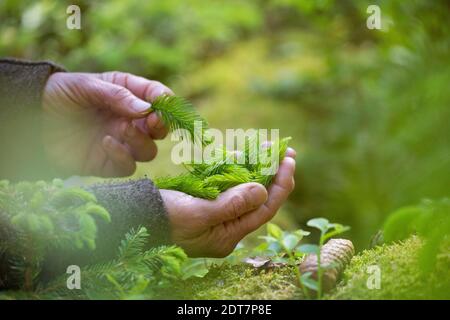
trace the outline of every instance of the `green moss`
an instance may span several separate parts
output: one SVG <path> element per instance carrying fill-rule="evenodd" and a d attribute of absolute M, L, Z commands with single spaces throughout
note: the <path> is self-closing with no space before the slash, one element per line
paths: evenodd
<path fill-rule="evenodd" d="M 204 278 L 196 278 L 181 282 L 175 285 L 170 292 L 164 292 L 162 298 L 197 299 L 223 299 L 227 300 L 236 299 L 302 299 L 301 291 L 295 286 L 295 276 L 292 268 L 278 268 L 270 270 L 256 270 L 251 267 L 243 265 L 236 265 L 224 264 L 220 266 L 214 266 Z"/>
<path fill-rule="evenodd" d="M 414 236 L 404 241 L 389 245 L 380 246 L 370 250 L 366 250 L 352 259 L 351 263 L 344 273 L 343 280 L 337 288 L 335 292 L 325 297 L 329 299 L 450 299 L 450 254 L 450 243 L 444 244 L 442 252 L 438 257 L 438 262 L 435 270 L 431 273 L 425 273 L 420 270 L 418 263 L 418 253 L 424 242 L 419 238 Z M 381 283 L 380 289 L 368 289 L 367 284 L 368 278 L 372 275 L 368 273 L 367 268 L 372 265 L 376 265 L 380 268 L 381 276 Z"/>
<path fill-rule="evenodd" d="M 446 244 L 440 253 L 436 270 L 430 274 L 425 274 L 420 270 L 417 262 L 419 251 L 424 243 L 420 238 L 414 236 L 404 241 L 367 250 L 355 256 L 346 270 L 340 283 L 336 289 L 323 298 L 328 299 L 450 299 L 450 243 Z M 294 271 L 289 267 L 260 271 L 245 265 L 234 265 L 224 264 L 212 268 L 205 278 L 196 278 L 176 283 L 169 291 L 164 292 L 160 298 L 196 299 L 303 299 L 301 291 L 297 288 Z M 367 273 L 367 268 L 373 265 L 379 266 L 381 273 L 381 289 L 368 290 L 366 283 L 371 274 Z"/>

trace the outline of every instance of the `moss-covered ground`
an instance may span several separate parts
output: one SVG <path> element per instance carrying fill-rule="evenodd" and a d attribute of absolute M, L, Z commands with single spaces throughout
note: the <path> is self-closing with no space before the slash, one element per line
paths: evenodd
<path fill-rule="evenodd" d="M 412 237 L 403 242 L 390 245 L 383 245 L 370 250 L 367 250 L 354 257 L 350 265 L 346 270 L 342 281 L 335 291 L 326 298 L 332 299 L 450 299 L 450 247 L 447 243 L 439 255 L 436 269 L 428 273 L 424 273 L 420 268 L 418 262 L 418 254 L 423 242 L 417 237 Z M 367 268 L 374 265 L 379 266 L 381 280 L 380 285 L 380 289 L 368 289 L 366 284 L 370 275 Z"/>
<path fill-rule="evenodd" d="M 380 246 L 358 253 L 352 260 L 335 290 L 325 295 L 324 299 L 450 299 L 450 247 L 448 243 L 444 248 L 439 256 L 436 268 L 433 272 L 425 274 L 420 269 L 417 261 L 419 251 L 423 243 L 418 237 L 413 236 L 405 241 L 393 244 Z M 204 278 L 196 278 L 177 283 L 171 292 L 161 292 L 161 298 L 197 299 L 303 299 L 303 295 L 296 285 L 295 275 L 291 267 L 283 267 L 266 270 L 256 269 L 250 266 L 224 264 L 213 267 Z M 368 279 L 374 274 L 368 272 L 368 267 L 375 265 L 379 267 L 381 279 L 379 289 L 374 288 L 369 289 L 367 285 Z"/>

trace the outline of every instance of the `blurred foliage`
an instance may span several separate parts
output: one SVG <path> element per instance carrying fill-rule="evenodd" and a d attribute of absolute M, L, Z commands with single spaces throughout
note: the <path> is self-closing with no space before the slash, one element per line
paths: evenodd
<path fill-rule="evenodd" d="M 321 216 L 352 226 L 350 236 L 359 248 L 367 247 L 371 235 L 379 229 L 388 213 L 402 206 L 420 202 L 421 198 L 439 198 L 447 196 L 450 183 L 449 114 L 450 54 L 449 5 L 447 1 L 369 1 L 331 0 L 309 1 L 292 0 L 144 1 L 76 1 L 82 12 L 82 30 L 68 30 L 66 26 L 66 7 L 75 1 L 27 0 L 2 0 L 0 4 L 0 56 L 12 56 L 33 59 L 52 59 L 66 66 L 69 70 L 90 71 L 123 70 L 165 82 L 180 95 L 191 98 L 214 128 L 281 128 L 281 136 L 291 136 L 298 153 L 297 187 L 283 211 L 288 212 L 287 223 L 303 223 L 312 217 Z M 160 144 L 160 157 L 152 163 L 140 167 L 136 175 L 160 176 L 177 170 L 168 160 L 171 144 L 169 140 Z M 367 7 L 371 3 L 381 7 L 382 30 L 370 30 L 366 28 Z"/>
<path fill-rule="evenodd" d="M 383 228 L 384 234 L 384 240 L 388 241 L 395 241 L 402 240 L 413 234 L 417 234 L 425 239 L 425 243 L 420 251 L 418 263 L 422 270 L 429 273 L 434 270 L 439 253 L 442 246 L 445 241 L 450 235 L 450 199 L 446 198 L 439 201 L 434 201 L 424 200 L 420 206 L 410 206 L 402 208 L 389 215 Z"/>
<path fill-rule="evenodd" d="M 47 253 L 54 250 L 62 249 L 66 252 L 77 249 L 87 248 L 93 251 L 96 247 L 97 225 L 98 221 L 110 222 L 110 216 L 106 209 L 99 205 L 94 195 L 80 188 L 64 188 L 62 180 L 56 179 L 50 183 L 39 181 L 35 183 L 23 182 L 13 185 L 5 180 L 0 180 L 0 288 L 13 288 L 19 287 L 24 290 L 29 290 L 33 289 L 42 270 L 44 261 Z"/>

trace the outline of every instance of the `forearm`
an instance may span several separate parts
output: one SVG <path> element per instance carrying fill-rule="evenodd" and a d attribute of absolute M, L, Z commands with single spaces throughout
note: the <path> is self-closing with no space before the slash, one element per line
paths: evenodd
<path fill-rule="evenodd" d="M 49 76 L 55 72 L 64 70 L 60 67 L 50 62 L 30 62 L 13 59 L 0 59 L 0 144 L 2 148 L 0 160 L 0 177 L 12 180 L 28 180 L 46 178 L 51 167 L 47 162 L 44 154 L 41 136 L 41 118 L 42 112 L 41 103 L 43 90 Z"/>
<path fill-rule="evenodd" d="M 169 242 L 169 227 L 163 202 L 160 193 L 151 180 L 147 179 L 133 180 L 123 182 L 112 182 L 102 184 L 98 184 L 85 188 L 96 196 L 98 203 L 104 207 L 111 215 L 111 223 L 102 225 L 103 230 L 99 230 L 99 240 L 105 244 L 105 249 L 109 244 L 113 243 L 118 245 L 124 234 L 134 228 L 140 226 L 144 226 L 149 230 L 151 242 L 149 246 L 157 245 Z"/>

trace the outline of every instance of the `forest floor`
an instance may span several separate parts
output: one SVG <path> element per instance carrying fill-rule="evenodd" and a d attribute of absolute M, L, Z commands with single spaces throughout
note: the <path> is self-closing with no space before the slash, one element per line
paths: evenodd
<path fill-rule="evenodd" d="M 414 236 L 404 241 L 389 245 L 383 245 L 364 251 L 353 257 L 336 288 L 325 295 L 323 299 L 450 299 L 450 246 L 447 245 L 439 256 L 435 271 L 425 274 L 421 271 L 417 262 L 419 251 L 423 243 L 418 237 Z M 295 274 L 292 267 L 283 267 L 268 269 L 259 269 L 243 264 L 232 265 L 225 263 L 219 266 L 213 266 L 204 278 L 192 278 L 188 280 L 179 282 L 168 292 L 161 292 L 160 298 L 194 299 L 304 299 L 303 294 L 296 284 Z M 375 274 L 372 270 L 379 270 L 380 279 L 379 287 L 374 279 Z"/>

